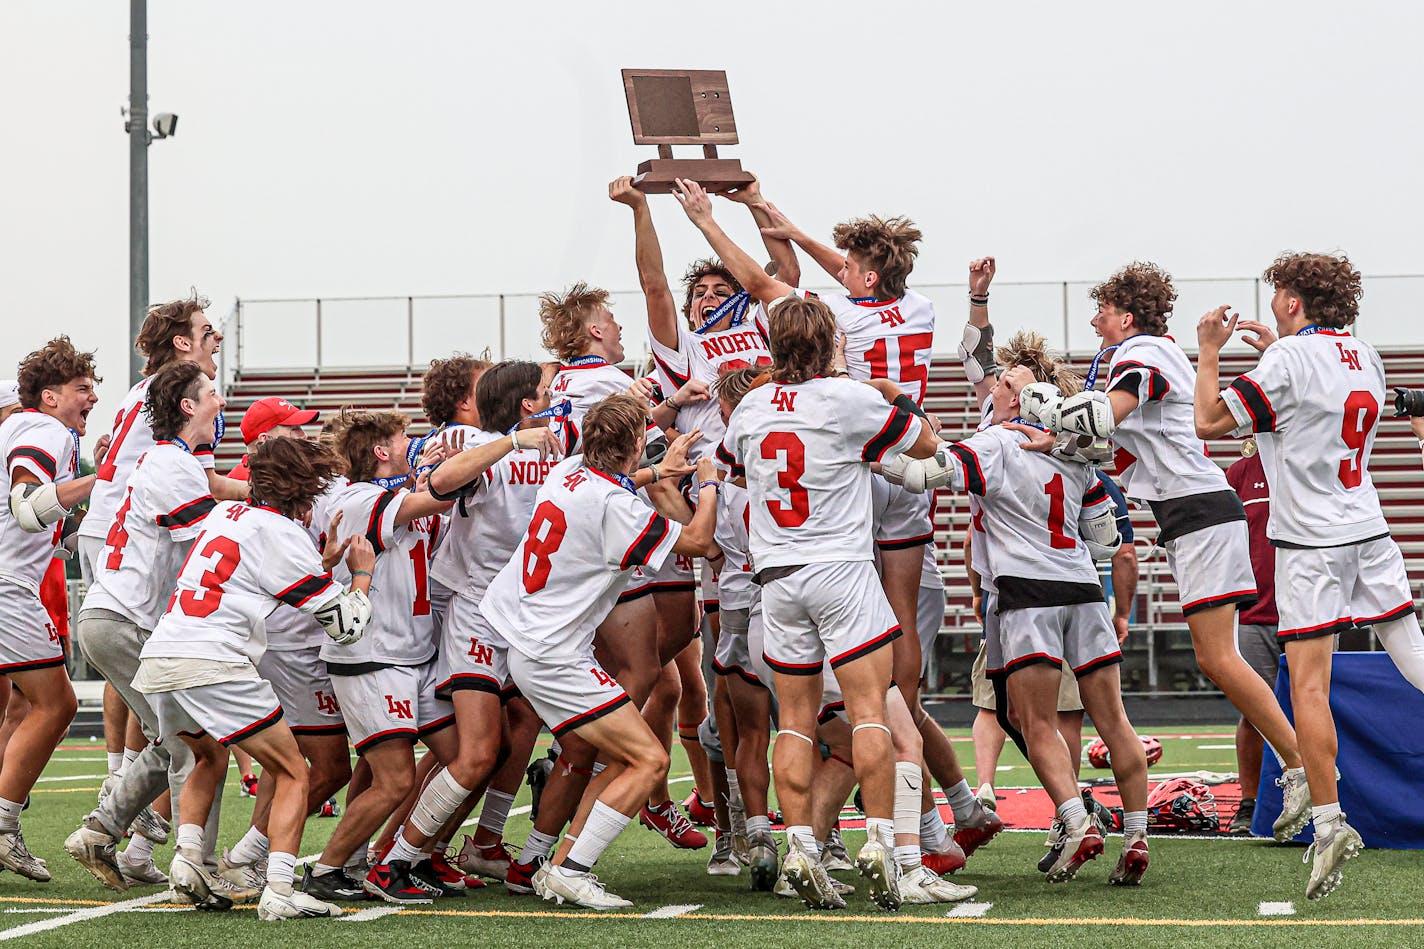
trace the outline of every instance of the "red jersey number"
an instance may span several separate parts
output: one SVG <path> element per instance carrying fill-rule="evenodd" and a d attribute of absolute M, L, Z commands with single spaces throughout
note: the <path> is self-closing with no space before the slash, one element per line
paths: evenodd
<path fill-rule="evenodd" d="M 1338 477 L 1343 486 L 1349 489 L 1358 488 L 1362 482 L 1365 462 L 1364 457 L 1368 435 L 1373 430 L 1379 415 L 1379 405 L 1369 391 L 1358 390 L 1350 393 L 1345 400 L 1341 435 L 1346 445 L 1355 454 L 1339 462 Z"/>
<path fill-rule="evenodd" d="M 1077 543 L 1063 532 L 1065 516 L 1064 482 L 1061 474 L 1056 474 L 1044 485 L 1043 489 L 1050 499 L 1048 523 L 1047 523 L 1052 549 L 1074 549 Z"/>
<path fill-rule="evenodd" d="M 127 414 L 120 414 L 115 420 L 115 432 L 103 462 L 99 467 L 96 476 L 98 481 L 112 481 L 116 473 L 116 462 L 120 449 L 136 420 L 142 408 L 142 404 L 136 404 L 128 410 Z"/>
<path fill-rule="evenodd" d="M 527 533 L 523 549 L 523 584 L 527 593 L 533 594 L 544 588 L 548 581 L 552 565 L 551 556 L 560 548 L 567 529 L 565 513 L 551 501 L 544 501 L 536 508 Z"/>
<path fill-rule="evenodd" d="M 206 618 L 218 609 L 223 594 L 222 586 L 232 575 L 240 561 L 240 552 L 237 542 L 229 537 L 216 536 L 202 548 L 199 555 L 205 558 L 216 556 L 217 560 L 201 576 L 199 590 L 184 590 L 179 593 L 178 604 L 183 613 L 193 618 Z"/>
<path fill-rule="evenodd" d="M 805 445 L 796 434 L 787 432 L 772 432 L 765 436 L 759 448 L 762 460 L 775 460 L 784 453 L 785 459 L 777 477 L 778 485 L 787 491 L 789 503 L 778 500 L 766 500 L 766 505 L 773 519 L 779 526 L 791 528 L 802 526 L 809 517 L 809 494 L 799 481 L 805 473 Z"/>
<path fill-rule="evenodd" d="M 933 335 L 929 333 L 905 334 L 896 337 L 899 356 L 898 374 L 891 374 L 889 363 L 887 338 L 882 337 L 863 355 L 869 365 L 871 378 L 888 378 L 893 380 L 913 398 L 917 404 L 922 403 L 927 388 L 928 372 L 928 363 L 921 364 L 917 358 L 932 351 Z"/>
<path fill-rule="evenodd" d="M 415 591 L 412 616 L 423 616 L 430 615 L 431 607 L 428 590 L 428 563 L 426 553 L 426 541 L 422 539 L 411 549 L 410 554 L 414 571 Z"/>
<path fill-rule="evenodd" d="M 110 550 L 106 563 L 106 569 L 113 571 L 119 570 L 122 564 L 124 549 L 129 541 L 129 535 L 125 526 L 126 516 L 130 508 L 132 493 L 128 493 L 118 511 L 105 539 L 105 544 Z"/>

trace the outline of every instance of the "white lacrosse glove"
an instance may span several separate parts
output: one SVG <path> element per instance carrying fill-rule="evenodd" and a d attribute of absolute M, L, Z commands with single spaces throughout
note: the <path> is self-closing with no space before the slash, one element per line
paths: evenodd
<path fill-rule="evenodd" d="M 1057 423 L 1048 426 L 1056 431 L 1075 432 L 1098 439 L 1109 439 L 1115 429 L 1115 419 L 1112 406 L 1105 393 L 1093 390 L 1087 390 L 1065 397 L 1057 407 Z"/>
<path fill-rule="evenodd" d="M 1063 401 L 1060 391 L 1056 385 L 1046 382 L 1033 382 L 1024 386 L 1019 392 L 1020 414 L 1025 420 L 1036 423 L 1054 431 L 1058 429 L 1058 409 Z"/>

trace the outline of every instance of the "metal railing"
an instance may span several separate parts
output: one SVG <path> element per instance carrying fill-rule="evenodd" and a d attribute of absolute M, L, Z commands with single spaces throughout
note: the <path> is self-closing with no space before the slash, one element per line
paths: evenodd
<path fill-rule="evenodd" d="M 541 343 L 537 293 L 252 299 L 239 298 L 222 327 L 228 338 L 221 352 L 224 383 L 244 368 L 331 368 L 418 365 L 457 350 L 476 352 L 488 349 L 494 358 L 549 358 Z M 991 316 L 997 327 L 1036 330 L 1065 352 L 1090 353 L 1099 347 L 1088 321 L 1096 309 L 1088 294 L 1093 281 L 995 282 L 992 287 Z M 1424 333 L 1415 315 L 1424 305 L 1424 275 L 1367 276 L 1358 333 L 1376 346 L 1424 345 Z M 1270 322 L 1270 288 L 1258 278 L 1176 278 L 1178 297 L 1171 329 L 1186 349 L 1194 349 L 1196 319 L 1215 306 L 1229 304 L 1244 316 Z M 952 352 L 957 345 L 966 313 L 966 283 L 915 285 L 934 302 L 937 311 L 936 352 Z M 642 296 L 638 291 L 615 291 L 609 299 L 623 328 L 624 347 L 631 359 L 649 351 Z M 1228 347 L 1248 350 L 1237 340 Z"/>

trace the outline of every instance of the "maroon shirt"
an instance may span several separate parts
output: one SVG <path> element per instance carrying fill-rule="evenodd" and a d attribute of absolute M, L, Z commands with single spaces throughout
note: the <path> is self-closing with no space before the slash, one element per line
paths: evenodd
<path fill-rule="evenodd" d="M 1250 559 L 1259 597 L 1256 604 L 1239 612 L 1239 624 L 1277 626 L 1279 621 L 1274 592 L 1275 564 L 1274 548 L 1268 539 L 1266 533 L 1269 516 L 1269 488 L 1259 454 L 1239 459 L 1227 469 L 1226 476 L 1228 483 L 1239 495 L 1244 506 L 1248 526 Z"/>

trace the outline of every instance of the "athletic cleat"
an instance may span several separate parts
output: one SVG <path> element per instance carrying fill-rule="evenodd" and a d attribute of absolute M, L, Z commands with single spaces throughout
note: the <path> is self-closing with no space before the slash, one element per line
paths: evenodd
<path fill-rule="evenodd" d="M 238 863 L 231 860 L 229 851 L 225 849 L 218 863 L 217 875 L 235 885 L 245 889 L 251 889 L 260 894 L 266 886 L 266 860 Z"/>
<path fill-rule="evenodd" d="M 528 863 L 522 863 L 517 860 L 511 863 L 504 880 L 507 891 L 513 895 L 521 895 L 532 894 L 536 892 L 533 883 L 533 878 L 538 871 L 548 860 L 544 857 L 535 857 Z"/>
<path fill-rule="evenodd" d="M 969 899 L 978 894 L 977 886 L 963 885 L 942 879 L 927 867 L 921 866 L 904 871 L 898 883 L 902 903 L 911 904 L 952 903 Z"/>
<path fill-rule="evenodd" d="M 171 828 L 170 822 L 159 814 L 150 806 L 146 806 L 134 820 L 129 829 L 130 834 L 142 836 L 157 845 L 168 844 Z"/>
<path fill-rule="evenodd" d="M 373 864 L 368 851 L 362 851 L 359 857 L 354 852 L 349 862 L 343 868 L 346 875 L 359 886 L 360 882 L 364 879 Z"/>
<path fill-rule="evenodd" d="M 567 903 L 591 909 L 617 909 L 633 907 L 632 902 L 607 891 L 605 885 L 591 872 L 571 872 L 546 863 L 535 874 L 533 880 L 534 891 L 545 901 L 553 900 L 558 906 Z"/>
<path fill-rule="evenodd" d="M 378 864 L 372 867 L 363 883 L 366 892 L 387 902 L 405 905 L 433 903 L 434 897 L 431 892 L 412 878 L 410 865 L 404 861 L 392 861 L 387 864 Z"/>
<path fill-rule="evenodd" d="M 210 887 L 215 895 L 221 896 L 229 900 L 234 904 L 251 902 L 259 898 L 262 890 L 265 886 L 265 882 L 255 885 L 248 883 L 238 883 L 231 879 L 211 874 Z"/>
<path fill-rule="evenodd" d="M 245 797 L 252 798 L 256 797 L 257 793 L 258 778 L 252 773 L 242 774 L 240 781 L 240 796 Z"/>
<path fill-rule="evenodd" d="M 750 839 L 749 862 L 751 889 L 755 891 L 767 891 L 774 888 L 779 874 L 779 851 L 773 837 L 768 833 L 759 833 Z M 820 866 L 829 869 L 823 859 Z"/>
<path fill-rule="evenodd" d="M 957 821 L 953 835 L 953 840 L 963 852 L 966 859 L 981 847 L 986 845 L 1003 830 L 1003 820 L 992 810 L 976 800 L 976 804 L 970 816 L 963 820 Z"/>
<path fill-rule="evenodd" d="M 50 882 L 52 876 L 44 860 L 35 856 L 28 850 L 18 826 L 14 831 L 0 833 L 0 868 L 7 869 L 36 882 Z"/>
<path fill-rule="evenodd" d="M 739 875 L 742 865 L 737 859 L 733 851 L 733 839 L 730 831 L 718 831 L 715 836 L 715 841 L 712 853 L 707 864 L 707 874 L 714 876 L 734 876 Z"/>
<path fill-rule="evenodd" d="M 715 808 L 712 804 L 703 800 L 695 788 L 682 803 L 682 807 L 693 824 L 711 828 L 715 828 L 716 824 Z"/>
<path fill-rule="evenodd" d="M 452 872 L 448 875 L 442 874 L 432 858 L 421 860 L 411 865 L 408 872 L 411 880 L 437 898 L 462 897 L 466 892 L 464 875 L 445 865 Z"/>
<path fill-rule="evenodd" d="M 1100 834 L 1105 838 L 1112 832 L 1122 830 L 1122 820 L 1121 809 L 1116 809 L 1118 813 L 1099 802 L 1093 795 L 1090 788 L 1083 787 L 1080 794 L 1087 812 L 1093 819 L 1098 828 Z"/>
<path fill-rule="evenodd" d="M 131 863 L 125 855 L 121 854 L 116 859 L 125 882 L 131 885 L 168 885 L 170 879 L 157 866 L 151 854 L 143 864 Z"/>
<path fill-rule="evenodd" d="M 1236 836 L 1252 836 L 1251 825 L 1253 819 L 1256 802 L 1254 798 L 1243 798 L 1229 827 L 1228 834 Z"/>
<path fill-rule="evenodd" d="M 455 865 L 451 864 L 449 860 L 449 852 L 432 855 L 430 862 L 433 870 L 443 883 L 458 887 L 461 891 L 482 888 L 487 884 L 476 875 L 467 875 Z"/>
<path fill-rule="evenodd" d="M 1279 843 L 1287 843 L 1302 831 L 1311 818 L 1311 800 L 1304 768 L 1284 772 L 1282 776 L 1276 780 L 1276 785 L 1282 789 L 1283 803 L 1282 812 L 1273 825 L 1273 839 Z"/>
<path fill-rule="evenodd" d="M 738 796 L 728 802 L 728 812 L 732 841 L 733 856 L 741 864 L 746 866 L 749 862 L 750 844 L 748 838 L 744 805 Z"/>
<path fill-rule="evenodd" d="M 200 860 L 190 860 L 181 851 L 175 853 L 169 872 L 170 881 L 175 893 L 184 897 L 198 909 L 205 911 L 225 911 L 231 909 L 234 902 L 219 889 L 219 879 L 210 873 Z"/>
<path fill-rule="evenodd" d="M 531 790 L 531 810 L 529 816 L 531 823 L 537 819 L 540 801 L 544 789 L 552 773 L 555 757 L 552 750 L 544 757 L 531 762 L 526 771 L 526 781 Z"/>
<path fill-rule="evenodd" d="M 795 896 L 799 897 L 809 909 L 838 909 L 846 907 L 845 899 L 837 892 L 829 875 L 814 854 L 804 849 L 800 841 L 794 838 L 789 840 L 787 854 L 783 867 L 783 878 Z"/>
<path fill-rule="evenodd" d="M 785 874 L 781 872 L 776 879 L 772 892 L 774 896 L 783 898 L 800 899 L 799 895 L 789 882 Z M 855 893 L 855 887 L 827 875 L 833 892 L 844 900 Z"/>
<path fill-rule="evenodd" d="M 1094 822 L 1090 817 L 1078 829 L 1066 828 L 1061 849 L 1047 871 L 1047 883 L 1060 883 L 1069 881 L 1084 864 L 1102 854 L 1104 850 L 1104 841 Z"/>
<path fill-rule="evenodd" d="M 466 835 L 461 849 L 456 859 L 456 865 L 466 873 L 480 876 L 503 883 L 514 857 L 502 841 L 488 846 L 481 846 L 476 844 L 473 837 Z"/>
<path fill-rule="evenodd" d="M 1356 830 L 1346 823 L 1343 812 L 1333 831 L 1323 839 L 1318 835 L 1304 854 L 1302 862 L 1313 862 L 1306 893 L 1308 901 L 1317 901 L 1322 899 L 1338 887 L 1342 879 L 1344 862 L 1357 856 L 1364 847 L 1362 839 Z"/>
<path fill-rule="evenodd" d="M 325 802 L 318 811 L 316 817 L 339 817 L 343 811 L 334 796 Z"/>
<path fill-rule="evenodd" d="M 95 818 L 91 816 L 64 841 L 64 850 L 103 885 L 121 893 L 128 888 L 129 883 L 117 861 L 116 839 L 105 831 Z"/>
<path fill-rule="evenodd" d="M 669 801 L 655 809 L 645 804 L 640 815 L 640 823 L 660 834 L 678 849 L 700 849 L 708 845 L 707 837 L 695 828 L 674 802 Z"/>
<path fill-rule="evenodd" d="M 868 835 L 868 839 L 857 854 L 855 862 L 858 872 L 867 879 L 870 885 L 869 897 L 874 904 L 886 911 L 897 911 L 901 902 L 898 886 L 899 868 L 893 858 L 891 845 L 873 835 Z"/>
<path fill-rule="evenodd" d="M 338 917 L 342 915 L 342 909 L 334 904 L 316 899 L 305 892 L 293 890 L 285 894 L 279 894 L 272 887 L 268 886 L 263 889 L 258 906 L 258 918 L 263 921 L 280 921 L 289 919 Z"/>
<path fill-rule="evenodd" d="M 1149 865 L 1149 851 L 1146 832 L 1139 831 L 1127 838 L 1120 858 L 1109 878 L 1109 884 L 1116 886 L 1139 886 Z"/>
<path fill-rule="evenodd" d="M 1062 850 L 1064 838 L 1064 825 L 1060 818 L 1055 817 L 1052 822 L 1049 833 L 1046 838 L 1045 845 L 1049 851 L 1039 860 L 1038 869 L 1040 873 L 1047 873 L 1056 861 Z"/>
<path fill-rule="evenodd" d="M 997 811 L 997 797 L 994 789 L 992 785 L 986 782 L 980 786 L 975 796 L 983 806 L 992 811 Z"/>
<path fill-rule="evenodd" d="M 302 886 L 302 890 L 312 898 L 323 901 L 365 901 L 371 899 L 370 895 L 359 881 L 351 877 L 344 869 L 334 871 L 321 875 L 314 875 L 310 863 L 305 869 Z"/>
<path fill-rule="evenodd" d="M 966 865 L 968 857 L 951 835 L 947 840 L 947 847 L 944 851 L 934 852 L 926 850 L 922 852 L 922 865 L 938 876 L 943 876 L 955 873 Z"/>
<path fill-rule="evenodd" d="M 821 861 L 822 866 L 829 872 L 836 872 L 855 869 L 847 849 L 844 843 L 838 826 L 832 826 L 822 852 Z"/>

